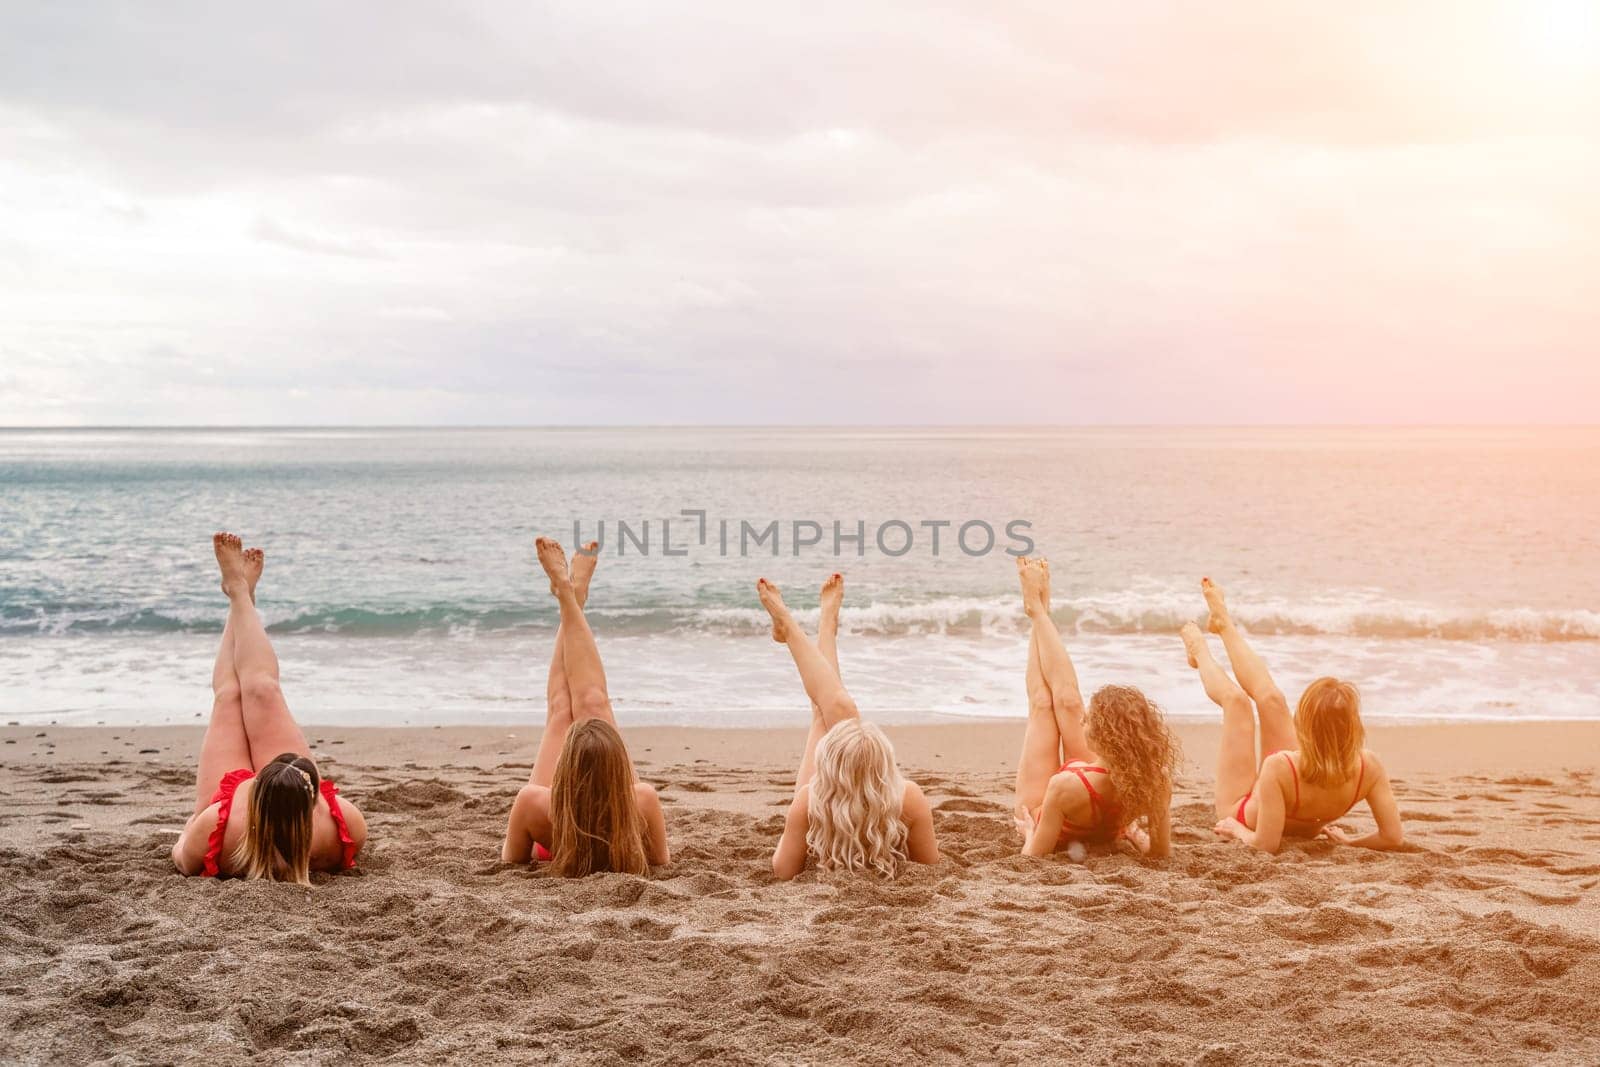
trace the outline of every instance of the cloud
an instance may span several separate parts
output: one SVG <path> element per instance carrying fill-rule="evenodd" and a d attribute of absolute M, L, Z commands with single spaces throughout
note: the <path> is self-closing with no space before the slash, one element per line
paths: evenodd
<path fill-rule="evenodd" d="M 1596 372 L 1585 357 L 1598 325 L 1587 292 L 1600 264 L 1600 40 L 1585 54 L 1583 5 L 1399 2 L 1349 5 L 816 5 L 789 13 L 734 3 L 679 6 L 668 20 L 652 5 L 286 5 L 269 19 L 224 5 L 31 5 L 0 16 L 0 356 L 6 362 L 0 421 L 392 421 L 817 422 L 1445 420 L 1573 418 Z"/>

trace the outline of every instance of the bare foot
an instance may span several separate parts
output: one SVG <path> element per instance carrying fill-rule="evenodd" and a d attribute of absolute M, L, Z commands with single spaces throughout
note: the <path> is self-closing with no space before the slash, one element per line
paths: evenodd
<path fill-rule="evenodd" d="M 580 607 L 586 604 L 590 583 L 598 561 L 598 541 L 591 541 L 580 548 L 572 557 L 569 571 L 576 599 Z"/>
<path fill-rule="evenodd" d="M 788 627 L 792 624 L 792 618 L 782 598 L 778 587 L 763 577 L 759 579 L 757 584 L 758 596 L 762 605 L 769 613 L 772 619 L 772 637 L 775 642 L 786 643 Z"/>
<path fill-rule="evenodd" d="M 1223 589 L 1208 577 L 1202 577 L 1201 587 L 1210 613 L 1206 628 L 1211 632 L 1220 634 L 1225 627 L 1232 623 L 1225 601 Z"/>
<path fill-rule="evenodd" d="M 821 589 L 819 630 L 831 626 L 836 632 L 838 624 L 838 618 L 844 593 L 844 581 L 841 573 L 833 573 L 824 582 Z"/>
<path fill-rule="evenodd" d="M 1037 611 L 1049 612 L 1049 576 L 1048 561 L 1041 558 L 1027 557 L 1019 557 L 1017 563 L 1025 613 L 1031 616 Z"/>
<path fill-rule="evenodd" d="M 240 538 L 233 534 L 219 531 L 213 537 L 214 552 L 220 569 L 222 591 L 231 598 L 238 593 L 249 595 L 253 584 L 250 580 Z"/>
<path fill-rule="evenodd" d="M 243 554 L 246 567 L 246 574 L 251 602 L 255 603 L 255 590 L 264 568 L 264 553 L 262 549 L 254 547 L 246 550 Z"/>
<path fill-rule="evenodd" d="M 1200 655 L 1209 655 L 1204 635 L 1196 624 L 1192 622 L 1186 622 L 1180 631 L 1187 655 L 1188 665 L 1192 668 L 1198 668 Z"/>
<path fill-rule="evenodd" d="M 552 539 L 541 537 L 535 539 L 537 557 L 549 580 L 552 594 L 559 597 L 563 589 L 573 587 L 565 552 L 560 543 Z"/>

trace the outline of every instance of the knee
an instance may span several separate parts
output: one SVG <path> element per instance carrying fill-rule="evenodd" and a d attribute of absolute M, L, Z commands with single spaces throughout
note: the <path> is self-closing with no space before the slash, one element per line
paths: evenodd
<path fill-rule="evenodd" d="M 242 692 L 239 684 L 236 680 L 214 687 L 214 711 L 224 709 L 236 709 L 242 704 Z"/>
<path fill-rule="evenodd" d="M 267 674 L 241 678 L 240 687 L 242 700 L 254 704 L 282 702 L 282 691 L 278 680 Z"/>
<path fill-rule="evenodd" d="M 611 706 L 607 692 L 604 688 L 596 686 L 580 690 L 575 696 L 575 706 L 571 711 L 584 718 L 603 717 L 609 714 Z"/>
<path fill-rule="evenodd" d="M 1259 695 L 1257 703 L 1262 711 L 1289 715 L 1289 709 L 1285 694 L 1274 684 L 1265 692 Z"/>
<path fill-rule="evenodd" d="M 1058 695 L 1053 698 L 1052 707 L 1055 714 L 1073 720 L 1081 720 L 1085 713 L 1085 707 L 1081 697 L 1074 695 Z"/>
<path fill-rule="evenodd" d="M 823 706 L 824 717 L 835 721 L 847 718 L 855 718 L 860 716 L 855 700 L 846 693 L 842 693 L 828 699 L 824 708 Z"/>
<path fill-rule="evenodd" d="M 1218 702 L 1225 713 L 1242 714 L 1248 717 L 1253 717 L 1253 709 L 1249 697 L 1241 690 L 1235 690 L 1224 695 Z"/>
<path fill-rule="evenodd" d="M 550 695 L 547 700 L 547 722 L 570 724 L 573 720 L 573 709 L 570 697 L 564 688 L 559 693 Z"/>

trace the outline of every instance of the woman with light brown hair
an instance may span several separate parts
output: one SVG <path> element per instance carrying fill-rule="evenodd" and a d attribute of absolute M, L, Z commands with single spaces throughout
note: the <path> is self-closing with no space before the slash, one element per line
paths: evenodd
<path fill-rule="evenodd" d="M 212 543 L 230 606 L 213 671 L 214 704 L 200 751 L 195 809 L 170 853 L 178 870 L 187 875 L 234 876 L 310 884 L 310 872 L 350 869 L 367 835 L 365 820 L 355 805 L 341 798 L 333 782 L 322 779 L 305 738 L 288 709 L 279 682 L 279 664 L 255 606 L 255 588 L 263 569 L 264 553 L 255 547 L 245 551 L 238 536 L 217 532 Z"/>
<path fill-rule="evenodd" d="M 840 677 L 837 653 L 839 611 L 843 596 L 843 577 L 835 572 L 822 586 L 818 639 L 814 642 L 795 621 L 777 586 L 763 578 L 757 582 L 758 597 L 772 619 L 772 638 L 789 649 L 811 704 L 811 724 L 797 775 L 796 788 L 772 862 L 774 876 L 788 881 L 801 873 L 810 858 L 822 869 L 869 872 L 888 879 L 897 876 L 908 863 L 934 864 L 939 860 L 930 807 L 919 786 L 901 775 L 889 740 L 877 726 L 864 720 Z"/>
<path fill-rule="evenodd" d="M 1201 588 L 1210 612 L 1208 629 L 1222 638 L 1237 683 L 1211 655 L 1205 636 L 1194 623 L 1186 624 L 1181 630 L 1190 666 L 1198 669 L 1206 693 L 1224 712 L 1216 788 L 1217 833 L 1274 854 L 1286 837 L 1324 837 L 1337 842 L 1377 850 L 1392 850 L 1404 843 L 1401 817 L 1385 768 L 1376 755 L 1365 749 L 1359 695 L 1354 685 L 1327 676 L 1314 681 L 1304 690 L 1292 720 L 1285 697 L 1229 615 L 1222 588 L 1204 577 Z M 1334 824 L 1364 799 L 1376 822 L 1375 833 L 1353 838 Z M 1258 719 L 1261 757 L 1257 759 L 1256 736 Z"/>
<path fill-rule="evenodd" d="M 512 806 L 502 850 L 503 863 L 526 863 L 536 858 L 549 861 L 555 874 L 572 878 L 605 871 L 643 875 L 670 860 L 663 809 L 653 787 L 637 781 L 630 758 L 614 719 L 598 650 L 583 612 L 599 546 L 593 541 L 578 551 L 570 565 L 560 543 L 540 537 L 536 542 L 537 555 L 560 607 L 560 619 L 547 680 L 547 718 L 528 784 L 521 788 Z"/>
<path fill-rule="evenodd" d="M 1022 557 L 1017 560 L 1024 609 L 1032 625 L 1026 676 L 1029 712 L 1016 778 L 1016 821 L 1026 855 L 1044 856 L 1078 842 L 1111 843 L 1126 839 L 1139 852 L 1159 859 L 1169 854 L 1171 837 L 1170 802 L 1179 749 L 1158 707 L 1138 689 L 1125 686 L 1102 686 L 1085 705 L 1073 665 L 1050 612 L 1050 578 L 1048 560 Z"/>

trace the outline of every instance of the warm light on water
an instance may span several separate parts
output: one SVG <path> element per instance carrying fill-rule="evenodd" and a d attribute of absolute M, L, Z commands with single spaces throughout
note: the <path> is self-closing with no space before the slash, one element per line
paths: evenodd
<path fill-rule="evenodd" d="M 841 659 L 851 690 L 883 720 L 1023 713 L 1024 627 L 1003 527 L 1018 518 L 1054 565 L 1055 605 L 1087 686 L 1123 681 L 1144 686 L 1175 715 L 1211 715 L 1183 662 L 1174 630 L 1203 609 L 1194 585 L 1203 573 L 1223 581 L 1287 690 L 1330 672 L 1360 683 L 1372 718 L 1600 717 L 1600 432 L 1593 429 L 1406 429 L 158 431 L 0 432 L 0 685 L 10 717 L 68 722 L 189 721 L 206 707 L 210 660 L 223 615 L 207 538 L 214 528 L 233 528 L 269 552 L 260 605 L 274 631 L 294 706 L 310 722 L 532 721 L 542 715 L 543 676 L 554 615 L 532 560 L 531 536 L 543 531 L 572 544 L 572 522 L 613 530 L 589 607 L 622 716 L 635 722 L 794 723 L 801 709 L 787 660 L 770 644 L 752 584 L 763 573 L 781 583 L 795 606 L 814 610 L 817 582 L 835 568 L 848 576 Z M 742 559 L 690 543 L 684 509 L 784 528 L 781 554 Z M 897 518 L 924 536 L 905 556 L 831 554 L 832 522 L 872 529 Z M 985 519 L 1001 532 L 996 550 L 976 559 L 944 545 L 933 557 L 921 521 Z M 617 553 L 615 522 L 654 524 L 653 554 Z M 830 531 L 823 544 L 793 556 L 787 525 L 801 519 Z M 659 520 L 666 516 L 683 557 L 661 555 Z"/>

